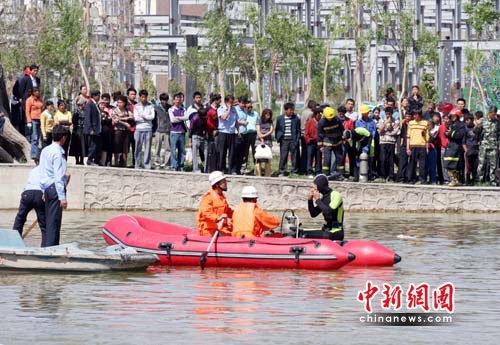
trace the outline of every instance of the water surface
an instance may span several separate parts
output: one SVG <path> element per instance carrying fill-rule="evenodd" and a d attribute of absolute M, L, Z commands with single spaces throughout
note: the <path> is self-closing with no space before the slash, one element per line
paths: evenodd
<path fill-rule="evenodd" d="M 347 239 L 373 239 L 394 250 L 404 259 L 393 268 L 363 269 L 343 269 L 331 272 L 290 270 L 210 269 L 202 271 L 198 268 L 165 267 L 142 273 L 80 274 L 36 274 L 0 272 L 1 319 L 0 344 L 235 344 L 375 344 L 449 344 L 466 343 L 497 344 L 500 333 L 499 223 L 500 215 L 460 215 L 360 213 L 346 215 Z M 448 281 L 454 282 L 456 290 L 456 312 L 453 326 L 442 327 L 368 327 L 358 321 L 363 314 L 363 305 L 356 301 L 357 292 L 363 289 L 367 280 L 377 283 L 401 284 L 405 292 L 410 283 L 429 283 L 432 289 Z M 120 212 L 72 212 L 64 212 L 62 242 L 80 242 L 83 248 L 98 249 L 104 247 L 101 231 L 103 223 Z M 194 226 L 195 213 L 142 212 L 141 215 L 188 226 Z M 0 211 L 0 227 L 10 227 L 16 213 L 12 211 Z M 28 245 L 39 245 L 40 235 L 36 228 L 27 239 Z M 400 239 L 398 235 L 414 236 L 414 239 Z M 308 225 L 315 224 L 305 217 L 302 222 Z M 380 296 L 374 298 L 374 304 L 380 304 Z"/>

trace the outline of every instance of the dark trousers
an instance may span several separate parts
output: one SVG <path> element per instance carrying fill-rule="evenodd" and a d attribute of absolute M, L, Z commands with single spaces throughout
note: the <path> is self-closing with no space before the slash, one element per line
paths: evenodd
<path fill-rule="evenodd" d="M 247 138 L 250 151 L 251 149 L 252 155 L 253 164 L 255 164 L 255 145 L 257 134 L 256 132 L 250 132 L 246 134 L 247 136 Z M 246 170 L 248 168 L 248 164 L 249 152 L 246 156 L 246 157 L 243 162 L 243 164 L 245 167 Z"/>
<path fill-rule="evenodd" d="M 355 147 L 350 145 L 347 145 L 347 154 L 349 159 L 350 175 L 350 176 L 354 177 L 354 181 L 359 181 L 359 166 L 357 160 L 359 156 L 357 151 Z M 355 143 L 352 145 L 356 145 Z"/>
<path fill-rule="evenodd" d="M 22 235 L 27 216 L 31 210 L 35 209 L 39 226 L 42 232 L 42 238 L 46 231 L 46 222 L 45 205 L 42 199 L 43 194 L 42 191 L 36 190 L 27 190 L 22 193 L 21 198 L 19 209 L 15 219 L 13 229 L 18 231 Z"/>
<path fill-rule="evenodd" d="M 327 239 L 333 240 L 337 240 L 342 241 L 344 238 L 344 234 L 343 230 L 337 231 L 332 233 L 332 232 L 325 230 L 318 230 L 306 231 L 300 230 L 299 235 L 300 237 L 305 238 Z"/>
<path fill-rule="evenodd" d="M 236 173 L 236 168 L 234 156 L 235 152 L 235 144 L 236 134 L 219 133 L 217 137 L 218 165 L 218 170 L 222 172 L 227 172 L 227 165 L 230 173 Z M 228 157 L 228 162 L 226 167 L 226 157 Z"/>
<path fill-rule="evenodd" d="M 421 183 L 425 183 L 426 179 L 426 156 L 427 156 L 425 148 L 421 148 L 413 147 L 411 149 L 411 153 L 410 160 L 407 177 L 409 182 L 416 182 L 417 177 L 416 174 L 417 162 L 419 167 L 419 179 Z"/>
<path fill-rule="evenodd" d="M 477 178 L 477 173 L 479 162 L 479 153 L 469 155 L 468 153 L 466 156 L 466 166 L 467 170 L 466 175 L 466 180 L 467 184 L 473 185 Z"/>
<path fill-rule="evenodd" d="M 89 145 L 88 162 L 99 164 L 100 160 L 101 150 L 101 137 L 98 135 L 88 135 Z"/>
<path fill-rule="evenodd" d="M 60 237 L 60 232 L 62 220 L 62 208 L 60 204 L 56 190 L 55 186 L 53 183 L 45 192 L 45 202 L 46 224 L 46 230 L 45 237 L 42 230 L 42 247 L 47 247 L 52 246 L 59 245 Z"/>
<path fill-rule="evenodd" d="M 343 174 L 344 170 L 343 151 L 341 144 L 336 146 L 329 146 L 325 145 L 323 151 L 324 159 L 322 167 L 323 173 L 330 176 L 330 171 L 332 167 L 332 154 L 336 155 L 335 156 L 335 169 L 338 173 Z"/>
<path fill-rule="evenodd" d="M 399 182 L 408 182 L 408 176 L 407 178 L 408 168 L 408 156 L 406 150 L 406 146 L 402 145 L 400 150 L 399 157 L 398 175 L 397 176 Z"/>
<path fill-rule="evenodd" d="M 444 183 L 443 170 L 441 156 L 441 149 L 440 147 L 436 147 L 436 151 L 437 167 L 437 174 L 439 183 L 442 184 Z"/>
<path fill-rule="evenodd" d="M 214 137 L 209 136 L 207 142 L 207 155 L 205 167 L 205 173 L 210 173 L 217 170 L 218 165 L 217 164 L 218 157 L 215 139 Z"/>
<path fill-rule="evenodd" d="M 241 176 L 241 169 L 244 168 L 243 166 L 246 162 L 248 158 L 249 152 L 249 139 L 247 134 L 243 134 L 239 136 L 236 136 L 235 143 L 235 152 L 234 156 L 236 173 Z"/>
<path fill-rule="evenodd" d="M 46 139 L 42 139 L 42 149 L 51 144 L 52 144 L 52 133 L 50 132 L 46 132 Z"/>
<path fill-rule="evenodd" d="M 300 141 L 300 150 L 299 152 L 299 147 L 297 147 L 296 152 L 296 157 L 298 164 L 298 172 L 301 174 L 305 174 L 307 169 L 307 144 L 304 136 L 301 136 Z"/>
<path fill-rule="evenodd" d="M 394 180 L 394 164 L 395 148 L 395 144 L 382 143 L 384 144 L 380 144 L 380 149 L 381 171 L 381 176 L 385 179 L 389 178 Z"/>
<path fill-rule="evenodd" d="M 282 174 L 286 172 L 287 168 L 288 156 L 290 155 L 292 158 L 292 173 L 298 173 L 297 158 L 297 149 L 298 143 L 290 139 L 283 139 L 280 143 L 280 155 L 279 170 Z"/>
<path fill-rule="evenodd" d="M 322 153 L 317 145 L 317 143 L 315 140 L 307 144 L 307 174 L 310 175 L 316 175 L 321 173 L 322 167 Z M 314 161 L 314 170 L 313 167 L 313 159 Z"/>

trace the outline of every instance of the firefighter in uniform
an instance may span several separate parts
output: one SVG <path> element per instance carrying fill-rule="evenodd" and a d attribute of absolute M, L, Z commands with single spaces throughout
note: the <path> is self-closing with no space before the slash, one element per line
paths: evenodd
<path fill-rule="evenodd" d="M 332 152 L 335 156 L 336 176 L 342 179 L 344 172 L 344 165 L 342 141 L 343 127 L 342 122 L 336 115 L 335 109 L 331 107 L 325 107 L 323 110 L 323 116 L 318 123 L 317 127 L 318 139 L 318 145 L 324 157 L 322 168 L 323 173 L 328 176 L 330 175 Z"/>
<path fill-rule="evenodd" d="M 448 172 L 450 179 L 449 187 L 460 186 L 459 174 L 461 167 L 461 161 L 460 157 L 464 156 L 463 142 L 466 132 L 465 124 L 459 120 L 459 116 L 461 116 L 461 110 L 454 108 L 450 113 L 450 121 L 448 125 L 448 128 L 444 134 L 448 139 L 448 144 L 443 157 L 444 165 Z"/>

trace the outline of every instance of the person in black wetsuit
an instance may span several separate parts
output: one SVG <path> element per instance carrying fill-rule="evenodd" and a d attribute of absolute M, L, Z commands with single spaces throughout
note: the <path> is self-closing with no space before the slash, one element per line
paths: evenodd
<path fill-rule="evenodd" d="M 309 193 L 308 207 L 310 215 L 314 218 L 322 213 L 326 223 L 323 225 L 322 230 L 300 230 L 299 235 L 304 238 L 323 238 L 333 240 L 343 240 L 344 236 L 343 225 L 344 212 L 343 205 L 343 200 L 340 193 L 332 190 L 329 186 L 327 176 L 322 174 L 316 176 L 313 182 L 314 186 L 313 190 Z"/>

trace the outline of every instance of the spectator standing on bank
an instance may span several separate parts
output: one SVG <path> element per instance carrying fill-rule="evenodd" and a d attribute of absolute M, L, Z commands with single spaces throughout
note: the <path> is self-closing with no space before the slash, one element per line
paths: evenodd
<path fill-rule="evenodd" d="M 210 103 L 207 109 L 207 150 L 206 167 L 205 171 L 208 173 L 212 173 L 212 172 L 217 170 L 218 166 L 218 154 L 216 144 L 216 139 L 218 132 L 218 118 L 217 111 L 221 103 L 221 96 L 218 94 L 212 94 L 210 97 Z"/>
<path fill-rule="evenodd" d="M 428 151 L 426 163 L 426 178 L 429 177 L 429 183 L 435 185 L 433 184 L 437 184 L 438 179 L 437 172 L 437 151 L 439 148 L 439 137 L 438 139 L 439 126 L 436 126 L 434 121 L 428 122 L 429 130 L 429 138 Z"/>
<path fill-rule="evenodd" d="M 98 104 L 100 112 L 101 120 L 101 152 L 100 161 L 99 165 L 104 166 L 111 166 L 111 160 L 113 149 L 113 139 L 114 139 L 112 118 L 110 113 L 106 109 L 106 103 L 102 101 Z"/>
<path fill-rule="evenodd" d="M 131 126 L 129 130 L 129 140 L 130 150 L 126 150 L 131 152 L 132 154 L 132 163 L 135 168 L 135 149 L 136 145 L 135 138 L 135 134 L 136 126 L 135 121 L 131 121 Z M 131 87 L 127 89 L 127 110 L 132 114 L 134 114 L 135 106 L 138 103 L 134 100 L 136 100 L 137 92 L 135 88 Z"/>
<path fill-rule="evenodd" d="M 422 112 L 419 110 L 414 112 L 414 119 L 408 123 L 408 128 L 407 139 L 408 139 L 406 148 L 407 154 L 410 158 L 408 177 L 410 183 L 416 183 L 416 175 L 417 163 L 419 167 L 419 179 L 421 184 L 425 184 L 426 180 L 426 162 L 429 149 L 429 127 L 428 122 L 422 119 Z"/>
<path fill-rule="evenodd" d="M 54 105 L 52 101 L 47 101 L 45 104 L 45 109 L 42 113 L 40 117 L 40 121 L 42 137 L 42 148 L 46 147 L 52 143 L 52 131 L 54 124 L 54 114 L 55 110 Z"/>
<path fill-rule="evenodd" d="M 346 111 L 345 115 L 354 122 L 356 122 L 358 119 L 358 113 L 354 111 L 355 103 L 355 101 L 351 98 L 350 98 L 346 100 L 345 107 L 346 107 Z"/>
<path fill-rule="evenodd" d="M 58 109 L 55 113 L 54 118 L 54 125 L 61 125 L 68 129 L 68 134 L 65 142 L 63 147 L 65 152 L 65 158 L 67 159 L 69 151 L 69 147 L 71 138 L 72 120 L 72 115 L 70 111 L 66 111 L 66 105 L 63 100 L 59 100 L 57 104 Z"/>
<path fill-rule="evenodd" d="M 246 110 L 246 107 L 249 102 L 246 96 L 241 96 L 238 101 L 238 106 L 235 106 L 238 115 L 237 126 L 237 133 L 235 147 L 235 156 L 234 154 L 235 162 L 236 174 L 241 175 L 241 170 L 243 163 L 247 160 L 249 151 L 249 143 L 247 133 L 247 128 L 248 122 L 247 120 L 248 114 Z"/>
<path fill-rule="evenodd" d="M 199 157 L 202 161 L 207 155 L 207 110 L 202 108 L 198 112 L 194 114 L 190 121 L 190 125 L 189 134 L 190 141 L 189 145 L 192 149 L 193 163 L 193 172 L 198 173 L 202 171 L 199 168 Z M 203 153 L 203 159 L 200 153 Z M 204 165 L 206 166 L 206 161 L 204 161 Z M 206 172 L 206 169 L 203 170 Z"/>
<path fill-rule="evenodd" d="M 217 111 L 218 117 L 218 128 L 217 145 L 219 170 L 223 172 L 229 171 L 232 174 L 236 174 L 236 161 L 234 156 L 235 152 L 235 144 L 237 129 L 238 113 L 233 104 L 234 102 L 234 98 L 231 94 L 224 97 L 224 105 L 220 106 Z M 228 171 L 226 167 L 226 157 L 228 162 Z"/>
<path fill-rule="evenodd" d="M 43 110 L 43 102 L 40 97 L 40 91 L 37 87 L 32 90 L 32 95 L 27 98 L 25 110 L 26 112 L 27 128 L 31 130 L 31 158 L 38 157 L 40 153 L 39 150 L 39 144 L 42 137 L 40 121 L 40 117 Z"/>
<path fill-rule="evenodd" d="M 25 106 L 28 98 L 32 95 L 34 89 L 36 88 L 40 90 L 41 84 L 40 79 L 38 76 L 39 66 L 33 63 L 29 68 L 29 72 L 24 75 L 21 79 L 19 85 L 19 91 L 22 98 L 22 104 L 24 109 L 26 110 Z"/>
<path fill-rule="evenodd" d="M 186 130 L 185 121 L 188 120 L 188 116 L 183 106 L 184 95 L 181 91 L 174 95 L 173 105 L 168 110 L 171 125 L 170 129 L 171 169 L 175 171 L 184 171 L 184 163 L 186 154 L 185 149 L 185 138 Z"/>
<path fill-rule="evenodd" d="M 255 145 L 257 137 L 256 126 L 258 121 L 260 117 L 258 113 L 253 110 L 252 102 L 248 102 L 246 106 L 248 126 L 247 124 L 247 132 L 248 144 L 250 149 L 252 153 L 253 164 L 255 164 Z M 247 173 L 248 166 L 248 162 L 249 152 L 246 156 L 246 160 L 244 160 L 242 169 Z"/>
<path fill-rule="evenodd" d="M 101 151 L 101 118 L 99 109 L 98 105 L 100 98 L 100 92 L 96 90 L 91 92 L 91 100 L 86 103 L 84 113 L 84 134 L 88 136 L 89 146 L 89 152 L 88 156 L 87 165 L 97 166 L 99 163 Z"/>
<path fill-rule="evenodd" d="M 460 185 L 459 173 L 461 168 L 462 160 L 461 159 L 464 155 L 464 140 L 466 133 L 465 124 L 458 119 L 461 115 L 461 111 L 455 108 L 450 113 L 450 120 L 445 135 L 449 140 L 444 156 L 445 167 L 447 168 L 450 179 L 449 187 L 454 187 Z"/>
<path fill-rule="evenodd" d="M 200 92 L 196 91 L 193 95 L 193 102 L 191 106 L 189 106 L 186 112 L 189 120 L 190 121 L 199 110 L 203 107 L 202 100 L 202 96 Z"/>
<path fill-rule="evenodd" d="M 256 146 L 259 145 L 266 145 L 270 148 L 272 148 L 273 123 L 272 114 L 272 110 L 267 108 L 262 111 L 261 116 L 258 121 L 256 126 L 257 134 Z M 261 166 L 263 162 L 265 165 L 265 176 L 271 176 L 271 160 L 256 160 L 255 165 L 254 172 L 256 176 L 261 176 Z"/>
<path fill-rule="evenodd" d="M 85 85 L 81 85 L 80 88 L 80 93 L 76 99 L 76 104 L 83 104 L 85 105 L 90 99 L 89 95 L 88 94 L 88 90 L 86 86 Z"/>
<path fill-rule="evenodd" d="M 307 166 L 307 156 L 308 158 L 307 149 L 307 144 L 305 138 L 305 128 L 307 121 L 313 117 L 314 110 L 316 110 L 320 105 L 314 100 L 309 100 L 306 108 L 302 112 L 300 116 L 301 124 L 300 155 L 298 156 L 299 162 L 299 170 L 301 174 L 306 174 Z"/>
<path fill-rule="evenodd" d="M 317 109 L 318 110 L 314 110 L 312 117 L 307 121 L 304 133 L 305 138 L 307 146 L 307 174 L 309 178 L 313 178 L 316 175 L 320 174 L 322 170 L 322 153 L 318 146 L 318 124 L 322 116 L 321 110 Z M 313 160 L 314 162 L 314 170 L 313 167 Z"/>
<path fill-rule="evenodd" d="M 435 112 L 435 103 L 431 102 L 427 105 L 427 109 L 423 114 L 423 119 L 430 122 L 431 121 L 433 120 L 433 116 Z"/>
<path fill-rule="evenodd" d="M 151 169 L 151 150 L 153 121 L 155 116 L 154 107 L 148 100 L 148 91 L 143 89 L 139 93 L 140 102 L 134 105 L 134 118 L 136 125 L 134 136 L 136 145 L 134 154 L 135 158 L 135 169 L 141 169 L 142 159 L 144 157 L 143 165 L 145 169 Z"/>
<path fill-rule="evenodd" d="M 70 156 L 74 156 L 77 165 L 84 165 L 84 157 L 86 157 L 87 148 L 84 133 L 84 121 L 85 115 L 84 110 L 87 99 L 77 99 L 77 107 L 72 116 L 73 129 L 72 138 L 70 145 L 69 154 Z"/>
<path fill-rule="evenodd" d="M 170 168 L 170 157 L 171 153 L 170 148 L 170 118 L 168 112 L 170 105 L 168 103 L 169 97 L 167 93 L 162 93 L 159 97 L 160 102 L 155 106 L 155 112 L 158 125 L 156 135 L 156 154 L 155 165 L 162 169 L 166 167 Z M 162 163 L 161 153 L 162 147 L 164 150 L 164 159 Z"/>
<path fill-rule="evenodd" d="M 129 144 L 130 135 L 129 135 L 132 124 L 135 123 L 133 114 L 127 109 L 127 97 L 121 95 L 117 97 L 117 107 L 112 110 L 112 120 L 114 124 L 114 140 L 113 145 L 115 157 L 115 166 L 125 167 L 127 163 Z M 121 161 L 119 160 L 121 155 Z"/>
<path fill-rule="evenodd" d="M 408 182 L 408 164 L 409 156 L 407 153 L 407 146 L 408 138 L 407 140 L 408 128 L 408 124 L 412 119 L 413 117 L 411 112 L 406 112 L 405 116 L 401 125 L 400 142 L 399 163 L 398 170 L 398 174 L 397 176 L 398 182 L 402 182 L 404 183 Z"/>
<path fill-rule="evenodd" d="M 378 130 L 380 137 L 380 146 L 381 168 L 381 176 L 384 181 L 390 180 L 395 182 L 394 167 L 396 144 L 399 138 L 399 135 L 401 131 L 399 120 L 394 121 L 393 114 L 393 110 L 390 106 L 385 109 L 386 119 L 379 122 L 378 126 Z"/>
<path fill-rule="evenodd" d="M 413 85 L 411 92 L 411 95 L 409 99 L 409 105 L 410 109 L 417 111 L 421 111 L 423 107 L 423 99 L 421 95 L 419 93 L 419 88 L 417 85 Z"/>
<path fill-rule="evenodd" d="M 284 106 L 284 114 L 277 117 L 275 135 L 277 141 L 280 145 L 280 153 L 279 176 L 285 176 L 287 173 L 287 164 L 289 155 L 291 156 L 292 162 L 292 173 L 297 174 L 298 172 L 298 168 L 296 151 L 300 142 L 301 131 L 300 122 L 300 118 L 294 113 L 295 107 L 293 103 L 286 103 Z"/>

